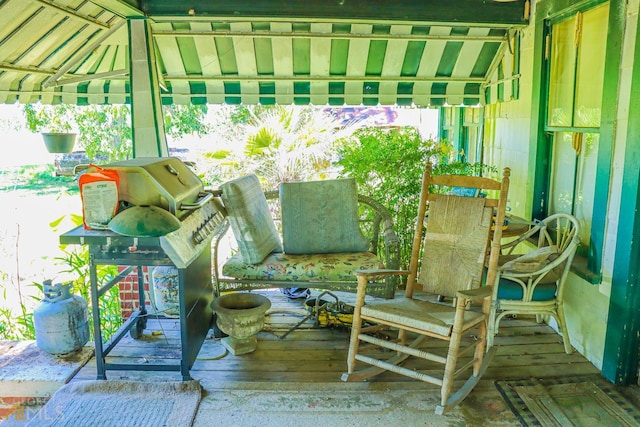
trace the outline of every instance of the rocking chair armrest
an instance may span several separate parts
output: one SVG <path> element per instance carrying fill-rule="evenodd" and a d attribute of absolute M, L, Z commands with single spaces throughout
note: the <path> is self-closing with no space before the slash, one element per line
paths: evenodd
<path fill-rule="evenodd" d="M 481 300 L 488 297 L 491 297 L 493 292 L 493 286 L 483 286 L 478 288 L 466 290 L 458 291 L 457 294 L 458 297 L 463 298 L 467 300 Z"/>

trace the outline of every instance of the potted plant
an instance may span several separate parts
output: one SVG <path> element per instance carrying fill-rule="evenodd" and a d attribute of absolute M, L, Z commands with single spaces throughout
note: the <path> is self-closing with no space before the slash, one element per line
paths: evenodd
<path fill-rule="evenodd" d="M 74 106 L 66 104 L 47 105 L 37 104 L 27 104 L 24 108 L 27 126 L 32 132 L 39 132 L 42 134 L 46 148 L 51 153 L 70 153 L 73 149 L 77 135 L 74 115 L 75 111 Z"/>

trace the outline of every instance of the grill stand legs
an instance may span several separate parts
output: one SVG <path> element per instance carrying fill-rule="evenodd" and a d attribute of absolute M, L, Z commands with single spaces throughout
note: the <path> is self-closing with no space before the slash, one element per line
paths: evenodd
<path fill-rule="evenodd" d="M 125 259 L 100 259 L 90 250 L 90 265 L 91 299 L 97 373 L 97 379 L 106 380 L 106 370 L 172 371 L 180 371 L 184 381 L 191 380 L 190 370 L 212 323 L 212 312 L 210 306 L 213 296 L 210 270 L 210 250 L 204 250 L 192 264 L 185 269 L 178 269 L 179 280 L 181 355 L 180 364 L 150 364 L 108 363 L 106 358 L 128 331 L 134 339 L 139 338 L 146 327 L 148 315 L 145 302 L 143 265 L 166 265 L 167 259 L 160 261 L 146 260 L 129 265 Z M 139 307 L 107 342 L 103 342 L 99 301 L 111 288 L 130 274 L 137 268 L 137 287 L 139 298 Z M 97 265 L 127 265 L 125 269 L 102 287 L 98 287 L 97 272 Z"/>

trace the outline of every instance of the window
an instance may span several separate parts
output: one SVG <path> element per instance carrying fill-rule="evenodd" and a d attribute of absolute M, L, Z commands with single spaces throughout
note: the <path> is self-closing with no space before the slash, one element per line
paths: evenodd
<path fill-rule="evenodd" d="M 483 109 L 478 107 L 441 107 L 442 127 L 441 139 L 446 139 L 451 143 L 458 154 L 458 159 L 472 164 L 482 162 L 481 132 L 480 127 L 483 120 Z"/>
<path fill-rule="evenodd" d="M 575 215 L 581 223 L 581 251 L 586 257 L 590 252 L 591 232 L 599 140 L 601 108 L 608 22 L 609 4 L 605 3 L 587 10 L 578 12 L 557 22 L 552 22 L 547 40 L 548 80 L 547 115 L 545 129 L 550 137 L 550 173 L 547 209 L 548 214 L 561 212 Z"/>

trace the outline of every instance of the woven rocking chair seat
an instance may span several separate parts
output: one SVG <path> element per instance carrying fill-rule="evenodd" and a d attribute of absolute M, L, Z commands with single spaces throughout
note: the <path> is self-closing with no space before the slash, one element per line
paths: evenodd
<path fill-rule="evenodd" d="M 392 323 L 401 324 L 405 327 L 418 329 L 445 336 L 450 335 L 454 324 L 455 308 L 454 306 L 415 299 L 401 299 L 382 301 L 372 306 L 366 305 L 362 307 L 362 313 L 363 317 Z M 464 314 L 463 329 L 467 329 L 484 320 L 485 316 L 482 312 L 466 311 Z"/>

